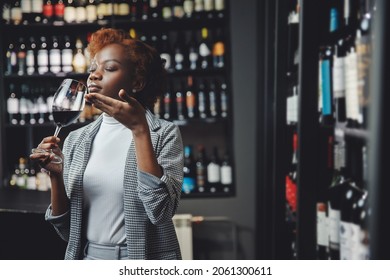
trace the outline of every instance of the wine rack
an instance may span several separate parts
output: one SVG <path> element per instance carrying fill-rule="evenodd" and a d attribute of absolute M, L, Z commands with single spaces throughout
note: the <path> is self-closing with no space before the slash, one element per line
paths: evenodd
<path fill-rule="evenodd" d="M 298 1 L 278 0 L 274 5 L 270 3 L 266 5 L 268 13 L 277 17 L 275 33 L 265 34 L 275 46 L 275 52 L 266 53 L 275 63 L 266 66 L 266 70 L 275 73 L 271 85 L 270 95 L 265 100 L 273 100 L 267 105 L 276 108 L 273 116 L 265 116 L 271 128 L 260 127 L 263 132 L 272 131 L 271 139 L 262 149 L 273 151 L 274 157 L 268 159 L 265 165 L 272 166 L 261 178 L 272 185 L 266 185 L 260 194 L 269 193 L 275 203 L 262 208 L 272 218 L 259 220 L 261 227 L 271 223 L 272 227 L 262 234 L 271 238 L 271 244 L 260 244 L 259 250 L 265 251 L 263 258 L 285 259 L 382 259 L 388 256 L 389 243 L 381 232 L 388 232 L 381 224 L 385 218 L 381 213 L 385 208 L 384 196 L 388 191 L 384 185 L 383 160 L 388 151 L 384 143 L 386 138 L 379 128 L 387 118 L 384 107 L 387 84 L 382 73 L 388 69 L 387 51 L 389 30 L 384 19 L 389 6 L 385 1 L 356 1 L 352 0 L 338 1 Z M 292 138 L 296 132 L 298 137 L 296 165 L 292 164 L 293 152 Z M 292 194 L 291 174 L 296 167 L 296 195 Z M 295 195 L 297 204 L 295 209 Z"/>
<path fill-rule="evenodd" d="M 63 54 L 64 49 L 70 50 L 74 58 L 77 51 L 77 43 L 82 42 L 80 48 L 88 61 L 88 53 L 84 53 L 88 42 L 88 36 L 94 31 L 104 27 L 111 27 L 123 29 L 131 35 L 152 45 L 163 55 L 167 53 L 170 57 L 170 63 L 166 67 L 168 74 L 167 92 L 170 96 L 169 105 L 169 114 L 164 117 L 167 109 L 163 96 L 155 109 L 155 113 L 177 124 L 182 132 L 184 145 L 204 145 L 209 155 L 213 147 L 218 145 L 221 159 L 223 152 L 227 152 L 233 164 L 232 123 L 230 46 L 229 31 L 229 10 L 228 1 L 206 1 L 203 7 L 193 7 L 194 1 L 181 1 L 180 5 L 171 5 L 174 1 L 131 1 L 138 3 L 136 7 L 129 1 L 129 12 L 124 14 L 127 9 L 118 8 L 123 1 L 110 1 L 97 1 L 94 7 L 88 7 L 98 14 L 90 19 L 69 17 L 66 13 L 57 15 L 53 5 L 53 14 L 45 14 L 45 10 L 37 14 L 22 13 L 22 19 L 13 19 L 11 10 L 19 7 L 12 1 L 2 2 L 3 16 L 0 28 L 2 62 L 0 68 L 0 99 L 2 100 L 0 129 L 1 129 L 0 153 L 2 157 L 0 164 L 0 175 L 3 186 L 8 186 L 15 165 L 20 157 L 27 157 L 31 150 L 42 138 L 53 131 L 54 127 L 50 119 L 50 113 L 45 113 L 43 124 L 34 119 L 30 124 L 29 119 L 37 118 L 38 113 L 25 112 L 26 123 L 20 123 L 21 114 L 20 109 L 16 114 L 16 124 L 11 122 L 7 102 L 11 93 L 9 88 L 14 88 L 19 99 L 22 91 L 28 101 L 42 96 L 46 99 L 63 78 L 67 77 L 86 81 L 88 64 L 81 70 L 77 70 L 73 64 L 72 70 L 53 70 L 38 72 L 37 67 L 43 37 L 46 42 L 45 51 L 51 67 L 50 56 L 54 40 L 58 40 L 57 53 Z M 183 102 L 184 109 L 183 116 L 179 116 L 176 93 L 180 91 L 184 93 L 189 89 L 188 81 L 189 77 L 193 80 L 192 90 L 197 99 L 202 90 L 206 95 L 206 114 L 202 116 L 197 106 L 193 117 L 188 115 L 185 100 Z M 203 193 L 183 193 L 184 198 L 233 196 L 235 192 L 233 183 L 227 192 L 211 192 L 208 187 Z M 34 52 L 35 71 L 28 73 L 25 65 L 19 66 L 18 62 L 23 56 L 27 56 L 23 63 L 28 63 L 28 51 Z M 62 130 L 60 136 L 63 140 L 69 132 L 93 120 L 93 114 L 83 122 L 78 122 Z M 216 96 L 216 114 L 211 113 L 210 100 L 212 87 Z M 73 4 L 63 1 L 65 10 L 71 4 L 77 9 L 88 4 L 77 0 Z M 100 4 L 113 8 L 104 14 L 99 13 Z M 206 54 L 202 54 L 199 49 L 202 39 L 207 46 Z M 190 62 L 196 56 L 198 60 L 196 67 L 191 67 Z M 206 55 L 208 66 L 201 64 L 202 55 Z M 31 48 L 31 38 L 35 39 L 35 49 Z M 182 66 L 176 66 L 182 55 Z M 16 59 L 13 65 L 9 66 L 11 59 Z M 21 52 L 21 41 L 26 49 Z M 67 40 L 72 45 L 64 47 Z M 206 6 L 206 2 L 210 2 L 212 6 Z M 62 62 L 59 67 L 65 68 Z M 222 91 L 225 97 L 220 98 Z M 47 1 L 41 1 L 45 6 Z"/>

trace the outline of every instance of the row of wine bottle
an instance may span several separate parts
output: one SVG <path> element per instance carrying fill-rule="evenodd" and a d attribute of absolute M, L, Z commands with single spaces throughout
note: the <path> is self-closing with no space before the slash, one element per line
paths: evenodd
<path fill-rule="evenodd" d="M 222 119 L 228 117 L 228 98 L 226 84 L 223 80 L 205 79 L 207 78 L 198 79 L 194 84 L 192 76 L 188 76 L 187 81 L 178 79 L 175 83 L 171 82 L 164 96 L 158 98 L 153 111 L 157 117 L 169 120 L 176 120 L 181 121 L 193 119 Z M 47 96 L 47 92 L 55 92 L 55 84 L 42 85 L 22 83 L 20 86 L 12 82 L 9 86 L 9 95 L 7 99 L 6 106 L 8 117 L 7 123 L 12 125 L 41 124 L 52 121 L 51 111 L 52 95 Z M 93 120 L 102 112 L 96 108 L 86 104 L 84 109 L 77 122 L 83 122 Z"/>
<path fill-rule="evenodd" d="M 194 156 L 192 145 L 186 145 L 184 151 L 185 161 L 183 170 L 184 176 L 182 190 L 184 194 L 202 193 L 206 194 L 221 193 L 232 193 L 232 188 L 233 180 L 232 176 L 233 172 L 228 153 L 225 154 L 222 160 L 219 159 L 217 147 L 214 147 L 213 152 L 209 160 L 206 154 L 204 145 L 198 145 L 196 159 Z M 40 171 L 40 168 L 33 163 L 28 161 L 27 158 L 21 157 L 15 167 L 14 171 L 10 177 L 9 183 L 10 187 L 16 187 L 22 189 L 46 191 L 51 187 L 50 179 L 46 173 Z"/>
<path fill-rule="evenodd" d="M 5 75 L 30 75 L 39 74 L 41 75 L 50 73 L 55 74 L 76 72 L 74 73 L 86 73 L 89 66 L 90 58 L 87 46 L 90 37 L 89 33 L 85 39 L 80 37 L 71 38 L 71 36 L 66 35 L 46 37 L 41 35 L 38 39 L 33 36 L 28 38 L 20 37 L 17 42 L 13 41 L 9 42 L 5 55 Z M 138 38 L 155 47 L 166 61 L 164 66 L 168 71 L 172 70 L 177 71 L 216 68 L 221 68 L 225 66 L 225 48 L 221 29 L 213 30 L 216 36 L 212 40 L 209 28 L 203 28 L 199 30 L 180 32 L 163 33 L 159 37 L 156 33 L 148 37 L 145 33 L 138 35 L 134 28 L 129 31 L 133 38 Z"/>
<path fill-rule="evenodd" d="M 15 165 L 15 168 L 10 178 L 9 183 L 10 188 L 17 188 L 30 190 L 47 191 L 51 189 L 51 183 L 49 175 L 45 172 L 41 172 L 40 168 L 31 162 L 30 162 L 24 157 L 20 157 L 18 164 Z"/>
<path fill-rule="evenodd" d="M 178 120 L 180 121 L 192 119 L 205 119 L 212 118 L 214 119 L 227 118 L 229 112 L 227 86 L 223 79 L 219 81 L 212 79 L 197 79 L 194 83 L 194 79 L 192 76 L 188 76 L 186 84 L 184 80 L 179 80 L 177 84 L 172 84 L 171 83 L 163 97 L 158 98 L 154 108 L 154 112 L 158 117 L 170 120 Z"/>
<path fill-rule="evenodd" d="M 188 194 L 203 194 L 224 193 L 228 194 L 232 192 L 233 178 L 233 171 L 228 152 L 225 152 L 222 161 L 220 158 L 218 152 L 218 148 L 214 147 L 211 154 L 207 155 L 205 147 L 202 145 L 198 145 L 195 152 L 192 145 L 187 145 L 184 149 L 184 175 L 182 189 L 183 193 Z"/>
<path fill-rule="evenodd" d="M 4 1 L 2 17 L 4 23 L 15 25 L 37 23 L 52 24 L 81 23 L 94 23 L 102 20 L 119 19 L 133 21 L 142 21 L 154 19 L 162 19 L 166 20 L 188 18 L 223 18 L 225 9 L 225 0 L 22 0 L 18 1 Z"/>
<path fill-rule="evenodd" d="M 316 207 L 317 219 L 316 231 L 317 241 L 317 257 L 320 259 L 369 259 L 369 244 L 368 225 L 370 213 L 370 209 L 368 201 L 368 192 L 366 188 L 366 155 L 367 153 L 366 146 L 356 140 L 349 139 L 347 145 L 343 139 L 334 140 L 333 136 L 328 136 L 328 151 L 327 168 L 326 173 L 330 174 L 330 182 L 328 186 L 317 186 L 317 194 L 318 194 Z M 295 217 L 297 209 L 297 193 L 298 189 L 297 182 L 297 134 L 294 132 L 293 141 L 293 158 L 290 171 L 286 178 L 286 189 L 287 221 L 290 225 L 296 223 Z M 355 149 L 360 149 L 361 153 L 356 155 Z M 295 238 L 293 237 L 291 242 L 295 243 Z M 296 252 L 292 252 L 292 256 L 296 255 Z"/>

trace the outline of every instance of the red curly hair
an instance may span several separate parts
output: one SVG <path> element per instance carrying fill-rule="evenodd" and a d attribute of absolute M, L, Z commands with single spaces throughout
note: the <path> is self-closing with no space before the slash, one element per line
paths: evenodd
<path fill-rule="evenodd" d="M 111 28 L 102 28 L 92 34 L 88 47 L 91 57 L 93 57 L 102 49 L 106 46 L 112 44 L 118 44 L 124 47 L 127 53 L 127 57 L 134 68 L 134 79 L 138 81 L 143 81 L 146 86 L 136 94 L 135 98 L 145 107 L 152 110 L 158 96 L 162 96 L 164 92 L 166 84 L 166 71 L 160 56 L 156 49 L 139 40 L 132 39 L 129 34 L 122 30 Z"/>

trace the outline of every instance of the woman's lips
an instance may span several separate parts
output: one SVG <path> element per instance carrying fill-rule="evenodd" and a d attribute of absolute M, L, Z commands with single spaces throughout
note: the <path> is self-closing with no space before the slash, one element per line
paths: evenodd
<path fill-rule="evenodd" d="M 102 88 L 96 85 L 90 85 L 88 86 L 88 90 L 90 93 L 99 92 L 101 89 Z"/>

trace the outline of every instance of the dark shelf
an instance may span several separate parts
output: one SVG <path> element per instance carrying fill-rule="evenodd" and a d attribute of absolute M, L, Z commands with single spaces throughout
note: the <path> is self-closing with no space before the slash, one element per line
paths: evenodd
<path fill-rule="evenodd" d="M 50 203 L 50 192 L 37 191 L 31 190 L 24 190 L 11 188 L 7 187 L 2 187 L 4 188 L 0 188 L 0 212 L 7 212 L 30 213 L 35 213 L 44 214 L 47 208 Z"/>

